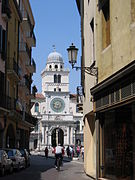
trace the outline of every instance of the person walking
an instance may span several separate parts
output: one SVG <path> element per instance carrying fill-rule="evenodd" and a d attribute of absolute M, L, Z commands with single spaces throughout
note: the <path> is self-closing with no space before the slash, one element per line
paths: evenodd
<path fill-rule="evenodd" d="M 79 158 L 80 152 L 80 148 L 81 147 L 77 146 L 77 151 L 76 149 L 78 160 Z"/>
<path fill-rule="evenodd" d="M 62 155 L 62 153 L 63 149 L 62 151 L 63 147 L 60 145 L 62 144 L 58 144 L 55 148 L 54 150 L 55 156 L 55 166 L 57 169 L 57 161 L 59 157 L 61 160 L 61 165 L 62 163 L 62 158 L 63 160 Z"/>
<path fill-rule="evenodd" d="M 47 160 L 48 157 L 48 148 L 46 146 L 45 151 L 45 156 Z"/>
<path fill-rule="evenodd" d="M 84 161 L 84 146 L 82 146 L 81 149 L 82 158 Z"/>
<path fill-rule="evenodd" d="M 69 144 L 68 147 L 66 149 L 67 154 L 68 158 L 70 157 L 70 153 Z"/>

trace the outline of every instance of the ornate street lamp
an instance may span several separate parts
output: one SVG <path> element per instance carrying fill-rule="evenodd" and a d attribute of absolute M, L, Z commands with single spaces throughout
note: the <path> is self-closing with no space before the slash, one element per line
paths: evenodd
<path fill-rule="evenodd" d="M 73 43 L 72 42 L 71 47 L 70 45 L 68 49 L 67 47 L 68 55 L 69 62 L 72 66 L 72 70 L 74 67 L 76 70 L 81 69 L 79 70 L 83 70 L 88 74 L 89 74 L 93 76 L 96 76 L 97 78 L 97 71 L 98 73 L 97 68 L 96 66 L 95 68 L 95 60 L 90 67 L 85 67 L 81 66 L 83 67 L 73 66 L 77 63 L 77 59 L 78 47 L 77 49 Z"/>

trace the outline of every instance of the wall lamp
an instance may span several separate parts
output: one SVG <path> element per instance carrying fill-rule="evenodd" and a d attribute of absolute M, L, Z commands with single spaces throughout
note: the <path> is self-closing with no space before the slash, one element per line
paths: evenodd
<path fill-rule="evenodd" d="M 71 47 L 70 45 L 68 49 L 67 47 L 68 55 L 69 62 L 72 66 L 72 70 L 74 67 L 76 70 L 80 70 L 79 69 L 84 71 L 85 72 L 90 75 L 98 77 L 97 76 L 98 70 L 96 66 L 95 68 L 95 60 L 90 67 L 82 67 L 84 66 L 80 67 L 76 66 L 75 65 L 77 61 L 77 59 L 78 47 L 77 49 L 73 43 L 72 42 Z"/>

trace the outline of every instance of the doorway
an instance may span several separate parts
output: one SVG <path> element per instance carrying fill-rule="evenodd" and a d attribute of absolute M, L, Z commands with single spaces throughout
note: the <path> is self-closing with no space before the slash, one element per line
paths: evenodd
<path fill-rule="evenodd" d="M 62 129 L 58 128 L 57 128 L 53 130 L 52 133 L 51 139 L 52 147 L 54 147 L 58 144 L 61 144 L 62 147 L 64 143 L 64 133 Z"/>

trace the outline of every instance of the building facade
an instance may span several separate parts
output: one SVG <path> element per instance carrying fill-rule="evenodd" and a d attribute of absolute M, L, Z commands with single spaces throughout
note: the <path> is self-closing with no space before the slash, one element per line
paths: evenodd
<path fill-rule="evenodd" d="M 8 112 L 8 110 L 6 104 L 6 59 L 7 43 L 6 39 L 7 35 L 7 24 L 9 20 L 11 13 L 10 8 L 9 10 L 9 5 L 7 4 L 3 1 L 1 1 L 0 4 L 0 85 L 1 83 L 0 90 L 0 123 L 0 147 L 3 147 L 5 142 L 4 135 L 4 130 L 6 126 L 6 115 Z"/>
<path fill-rule="evenodd" d="M 96 177 L 96 132 L 95 115 L 93 111 L 93 106 L 92 97 L 90 92 L 90 88 L 92 88 L 97 82 L 97 77 L 89 74 L 82 70 L 81 75 L 81 84 L 83 91 L 83 112 L 84 132 L 84 169 L 87 175 L 88 175 L 94 178 Z M 81 38 L 82 50 L 81 65 L 84 66 L 88 67 L 92 66 L 96 63 L 95 52 L 95 36 L 94 32 L 95 20 L 95 10 L 94 12 L 95 4 L 95 0 L 87 1 L 80 1 L 78 0 L 76 1 L 79 13 L 81 17 Z"/>
<path fill-rule="evenodd" d="M 2 130 L 3 133 L 1 147 L 8 147 L 13 148 L 18 147 L 22 147 L 29 148 L 29 140 L 30 130 L 36 120 L 32 117 L 30 112 L 31 104 L 31 99 L 37 89 L 34 87 L 32 96 L 32 92 L 31 86 L 32 80 L 32 76 L 35 71 L 35 63 L 33 63 L 31 56 L 32 48 L 35 44 L 35 38 L 33 35 L 34 24 L 34 20 L 31 9 L 29 1 L 17 0 L 2 0 L 1 3 L 1 9 L 2 13 L 1 18 L 7 23 L 5 24 L 6 32 L 2 31 L 1 35 L 3 42 L 5 39 L 5 43 L 2 44 L 1 52 L 5 52 L 6 53 L 1 53 L 1 57 L 4 57 L 5 59 L 4 65 L 0 66 L 5 72 L 5 79 L 4 84 L 2 80 L 1 81 L 2 87 L 5 87 L 3 99 L 5 96 L 5 103 L 6 113 L 4 113 L 4 121 L 4 126 Z M 28 82 L 24 79 L 27 75 Z M 3 121 L 0 121 L 0 125 L 1 123 L 3 126 Z M 22 44 L 22 39 L 24 40 L 24 44 Z M 26 15 L 24 18 L 24 11 Z"/>
<path fill-rule="evenodd" d="M 69 93 L 69 70 L 64 67 L 64 63 L 61 54 L 53 52 L 49 54 L 46 62 L 46 66 L 44 70 L 43 70 L 41 74 L 42 78 L 42 93 L 37 95 L 34 101 L 35 103 L 32 108 L 31 113 L 39 119 L 36 131 L 31 132 L 31 137 L 30 148 L 32 149 L 36 148 L 40 150 L 45 148 L 45 146 L 52 147 L 59 143 L 64 146 L 79 144 L 80 146 L 83 142 L 83 133 L 82 126 L 83 128 L 82 117 L 82 113 L 77 113 L 76 109 L 77 101 L 77 96 Z M 37 142 L 37 146 L 35 145 Z"/>
<path fill-rule="evenodd" d="M 97 23 L 96 36 L 97 47 L 96 53 L 98 68 L 98 84 L 90 90 L 94 98 L 94 110 L 96 114 L 97 121 L 99 122 L 99 145 L 100 145 L 98 150 L 99 154 L 98 171 L 98 176 L 113 179 L 135 179 L 135 133 L 134 129 L 135 125 L 134 116 L 135 112 L 134 103 L 134 96 L 135 98 L 134 89 L 135 54 L 134 49 L 134 35 L 135 31 L 134 27 L 135 19 L 135 0 L 128 0 L 123 4 L 121 0 L 116 2 L 107 0 L 108 1 L 97 1 L 98 5 L 96 12 L 96 25 Z M 124 11 L 124 15 L 122 14 Z"/>
<path fill-rule="evenodd" d="M 122 0 L 117 1 L 107 0 L 95 0 L 94 15 L 95 20 L 94 24 L 95 58 L 98 69 L 98 81 L 92 88 L 88 87 L 93 97 L 93 110 L 95 114 L 96 136 L 96 179 L 129 180 L 135 179 L 135 130 L 134 132 L 135 124 L 134 118 L 135 110 L 134 104 L 135 98 L 134 87 L 135 77 L 134 79 L 135 63 L 134 41 L 135 25 L 135 1 L 133 0 L 122 1 Z M 87 9 L 92 1 L 84 1 L 82 0 L 80 5 L 83 7 L 83 15 L 88 17 Z M 82 23 L 82 32 L 85 31 L 87 22 L 90 23 L 88 18 Z M 89 51 L 89 47 L 84 39 L 85 48 Z M 82 50 L 82 56 L 85 57 L 85 54 Z M 86 134 L 88 130 L 84 134 L 84 138 Z M 87 6 L 84 6 L 86 2 Z"/>

